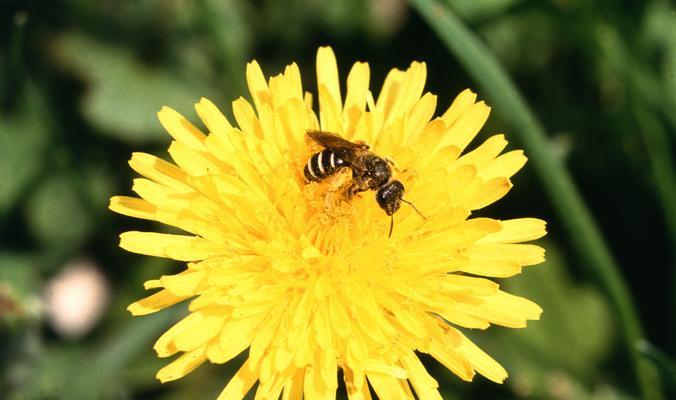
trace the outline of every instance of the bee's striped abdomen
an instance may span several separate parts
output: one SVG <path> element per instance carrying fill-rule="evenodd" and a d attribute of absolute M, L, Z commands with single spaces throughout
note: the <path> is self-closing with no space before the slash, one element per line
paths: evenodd
<path fill-rule="evenodd" d="M 333 175 L 339 168 L 348 166 L 343 159 L 338 156 L 333 150 L 323 150 L 313 155 L 307 163 L 304 169 L 304 174 L 305 178 L 308 182 L 313 181 L 319 181 Z"/>

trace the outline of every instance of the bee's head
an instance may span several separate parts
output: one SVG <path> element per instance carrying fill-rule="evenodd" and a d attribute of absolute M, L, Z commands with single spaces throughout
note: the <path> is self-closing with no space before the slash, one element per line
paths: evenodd
<path fill-rule="evenodd" d="M 378 189 L 376 193 L 376 200 L 379 205 L 391 218 L 390 229 L 388 237 L 391 237 L 392 233 L 394 220 L 393 217 L 394 213 L 400 208 L 401 202 L 409 203 L 413 209 L 424 219 L 426 218 L 415 206 L 414 204 L 404 199 L 403 200 L 404 186 L 400 181 L 394 180 L 385 184 Z"/>
<path fill-rule="evenodd" d="M 379 205 L 386 213 L 388 215 L 392 216 L 400 207 L 404 191 L 404 187 L 402 183 L 396 180 L 394 180 L 381 186 L 376 193 L 376 200 Z"/>

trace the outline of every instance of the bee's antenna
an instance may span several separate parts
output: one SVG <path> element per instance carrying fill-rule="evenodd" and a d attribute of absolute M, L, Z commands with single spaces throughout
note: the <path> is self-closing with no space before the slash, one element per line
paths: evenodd
<path fill-rule="evenodd" d="M 402 198 L 401 201 L 402 201 L 412 206 L 412 207 L 422 218 L 426 220 L 427 219 L 416 207 L 413 203 L 406 200 Z"/>
<path fill-rule="evenodd" d="M 393 213 L 391 216 L 391 221 L 389 233 L 388 238 L 391 238 L 392 233 L 393 229 Z"/>

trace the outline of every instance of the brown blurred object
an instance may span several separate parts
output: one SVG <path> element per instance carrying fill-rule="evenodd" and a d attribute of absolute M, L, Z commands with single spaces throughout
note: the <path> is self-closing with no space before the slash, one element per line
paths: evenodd
<path fill-rule="evenodd" d="M 12 288 L 8 285 L 4 283 L 0 283 L 0 319 L 1 319 L 7 316 L 18 314 L 22 312 L 22 308 L 16 299 L 12 292 Z"/>
<path fill-rule="evenodd" d="M 371 0 L 370 3 L 372 22 L 377 29 L 382 33 L 387 34 L 393 34 L 401 29 L 408 17 L 409 9 L 405 0 Z"/>

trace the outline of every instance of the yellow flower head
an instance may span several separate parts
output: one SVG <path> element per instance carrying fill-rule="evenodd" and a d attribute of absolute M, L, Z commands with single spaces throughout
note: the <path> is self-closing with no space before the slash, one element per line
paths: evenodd
<path fill-rule="evenodd" d="M 317 399 L 335 398 L 341 368 L 349 399 L 370 399 L 369 384 L 381 399 L 415 399 L 441 399 L 436 384 L 415 353 L 428 353 L 463 380 L 471 381 L 476 371 L 493 381 L 502 382 L 508 373 L 455 327 L 486 329 L 491 324 L 517 328 L 540 316 L 542 309 L 530 301 L 501 291 L 498 284 L 484 277 L 508 277 L 544 260 L 543 248 L 521 243 L 545 235 L 545 221 L 528 218 L 502 221 L 486 218 L 470 218 L 471 212 L 499 200 L 511 189 L 510 177 L 527 162 L 521 150 L 500 154 L 507 144 L 502 134 L 493 136 L 469 153 L 460 155 L 487 120 L 490 109 L 469 90 L 463 91 L 440 117 L 433 118 L 437 97 L 424 91 L 426 64 L 414 61 L 407 70 L 391 70 L 376 100 L 369 89 L 369 65 L 356 62 L 347 77 L 346 94 L 342 96 L 335 55 L 328 46 L 318 50 L 317 65 L 319 115 L 312 108 L 312 94 L 303 92 L 298 66 L 293 64 L 267 81 L 255 60 L 247 66 L 246 75 L 254 106 L 241 97 L 233 102 L 234 127 L 209 100 L 201 99 L 195 108 L 208 131 L 207 135 L 175 111 L 165 107 L 157 115 L 174 140 L 168 149 L 174 164 L 147 154 L 134 153 L 129 165 L 145 178 L 135 179 L 133 189 L 141 198 L 113 197 L 109 208 L 124 215 L 158 221 L 185 230 L 185 235 L 144 232 L 123 232 L 120 247 L 132 252 L 189 262 L 185 271 L 146 282 L 145 288 L 161 290 L 128 306 L 133 315 L 149 314 L 190 298 L 190 314 L 163 334 L 154 345 L 159 357 L 180 356 L 157 373 L 162 382 L 180 378 L 204 362 L 226 363 L 248 349 L 247 358 L 218 398 L 242 399 L 257 381 L 257 399 Z M 306 183 L 302 172 L 309 158 L 323 148 L 308 137 L 308 130 L 330 131 L 352 142 L 365 141 L 376 155 L 394 162 L 394 177 L 405 185 L 404 199 L 414 204 L 421 214 L 405 203 L 394 215 L 394 231 L 389 239 L 390 218 L 378 205 L 372 190 L 347 199 L 343 193 L 354 177 L 348 167 L 319 182 Z"/>

